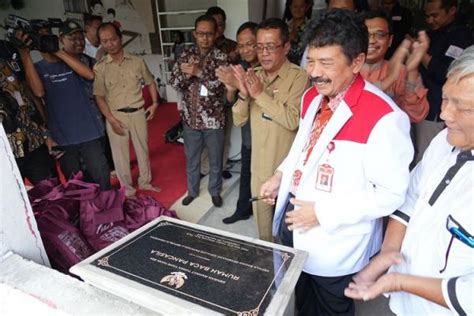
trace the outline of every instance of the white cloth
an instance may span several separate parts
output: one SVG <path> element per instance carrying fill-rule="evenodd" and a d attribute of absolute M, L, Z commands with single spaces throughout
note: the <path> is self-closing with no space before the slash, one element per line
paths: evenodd
<path fill-rule="evenodd" d="M 423 159 L 412 172 L 410 184 L 405 204 L 391 217 L 399 220 L 403 223 L 409 222 L 401 250 L 405 262 L 391 268 L 392 271 L 421 276 L 439 278 L 443 279 L 442 288 L 444 298 L 448 305 L 449 309 L 414 295 L 403 292 L 391 293 L 390 305 L 392 311 L 399 315 L 428 315 L 454 314 L 474 315 L 474 249 L 454 238 L 449 254 L 446 270 L 440 274 L 445 262 L 445 255 L 451 238 L 451 234 L 446 227 L 447 216 L 450 215 L 471 234 L 474 232 L 474 161 L 467 161 L 456 174 L 432 206 L 429 203 L 430 198 L 450 167 L 455 164 L 459 149 L 454 149 L 447 141 L 447 128 L 435 137 L 425 153 Z"/>
<path fill-rule="evenodd" d="M 396 106 L 390 98 L 359 75 L 326 126 L 314 148 L 307 163 L 308 168 L 301 178 L 296 195 L 296 199 L 315 202 L 315 213 L 321 224 L 303 233 L 294 231 L 294 248 L 309 251 L 309 257 L 303 270 L 307 273 L 320 276 L 342 276 L 357 272 L 367 264 L 370 257 L 379 250 L 382 238 L 380 218 L 390 214 L 403 204 L 409 181 L 409 173 L 408 166 L 414 154 L 409 132 L 410 126 L 408 116 Z M 273 223 L 273 233 L 277 236 L 296 162 L 308 137 L 322 97 L 315 92 L 315 88 L 310 88 L 303 97 L 303 114 L 297 136 L 287 157 L 278 169 L 283 172 Z M 327 162 L 334 168 L 332 191 L 328 192 L 316 189 L 316 179 L 319 166 Z M 309 93 L 315 94 L 306 112 L 304 106 Z M 329 154 L 328 145 L 332 141 L 336 147 Z"/>
<path fill-rule="evenodd" d="M 97 51 L 99 50 L 100 46 L 99 47 L 95 47 L 87 38 L 86 36 L 85 39 L 85 46 L 84 51 L 83 53 L 95 59 L 96 57 Z"/>

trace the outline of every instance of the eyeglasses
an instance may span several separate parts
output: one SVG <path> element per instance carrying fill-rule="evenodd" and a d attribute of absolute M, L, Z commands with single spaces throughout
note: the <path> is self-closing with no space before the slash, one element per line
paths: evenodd
<path fill-rule="evenodd" d="M 448 215 L 446 223 L 446 227 L 451 234 L 453 236 L 458 239 L 465 244 L 472 248 L 474 248 L 474 237 L 468 232 L 450 215 Z"/>
<path fill-rule="evenodd" d="M 256 49 L 258 53 L 263 53 L 265 49 L 266 50 L 270 53 L 274 53 L 278 48 L 283 46 L 284 45 L 283 43 L 278 45 L 274 44 L 269 44 L 265 46 L 260 44 L 258 44 L 256 45 Z"/>
<path fill-rule="evenodd" d="M 459 240 L 463 243 L 471 248 L 474 248 L 474 237 L 465 229 L 449 214 L 446 220 L 446 229 L 451 233 L 451 237 L 445 256 L 445 262 L 444 266 L 440 271 L 440 273 L 444 272 L 447 266 L 449 254 L 451 249 L 452 243 L 455 238 Z"/>
<path fill-rule="evenodd" d="M 390 33 L 389 32 L 378 31 L 371 33 L 369 31 L 368 35 L 368 38 L 371 39 L 372 37 L 376 39 L 377 40 L 382 40 L 386 38 Z"/>
<path fill-rule="evenodd" d="M 214 37 L 216 33 L 214 32 L 195 32 L 196 36 L 202 38 L 206 37 L 207 38 Z"/>
<path fill-rule="evenodd" d="M 241 50 L 245 48 L 250 49 L 254 49 L 258 46 L 255 44 L 248 43 L 246 44 L 238 44 L 237 47 L 240 51 Z"/>

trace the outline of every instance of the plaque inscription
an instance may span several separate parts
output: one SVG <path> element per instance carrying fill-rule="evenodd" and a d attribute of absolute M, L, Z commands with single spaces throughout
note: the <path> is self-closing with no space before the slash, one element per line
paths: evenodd
<path fill-rule="evenodd" d="M 131 280 L 225 314 L 248 315 L 258 315 L 264 312 L 294 257 L 293 253 L 283 251 L 204 231 L 164 220 L 151 227 L 119 247 L 96 259 L 92 264 L 101 269 L 109 271 Z"/>

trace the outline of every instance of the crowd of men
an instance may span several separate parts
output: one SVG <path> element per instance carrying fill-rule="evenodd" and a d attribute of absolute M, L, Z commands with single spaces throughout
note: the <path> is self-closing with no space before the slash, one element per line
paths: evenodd
<path fill-rule="evenodd" d="M 242 133 L 242 164 L 239 194 L 235 214 L 223 220 L 227 225 L 254 216 L 259 238 L 307 251 L 309 256 L 296 287 L 296 308 L 300 315 L 355 315 L 354 299 L 372 299 L 384 293 L 390 293 L 390 308 L 397 314 L 473 314 L 474 310 L 471 296 L 474 285 L 473 219 L 474 195 L 474 52 L 472 33 L 456 22 L 456 0 L 428 0 L 425 7 L 428 30 L 410 34 L 398 21 L 412 20 L 396 1 L 383 1 L 386 9 L 357 13 L 353 0 L 330 0 L 329 8 L 307 23 L 298 48 L 303 59 L 289 61 L 293 35 L 282 19 L 271 18 L 259 23 L 245 22 L 238 29 L 235 42 L 224 37 L 226 14 L 216 6 L 195 20 L 194 43 L 177 56 L 170 81 L 181 97 L 178 107 L 183 122 L 188 194 L 181 203 L 188 206 L 199 194 L 203 150 L 207 150 L 209 174 L 208 189 L 215 207 L 222 206 L 221 188 L 230 124 L 240 125 Z M 27 44 L 16 52 L 8 42 L 2 42 L 2 89 L 0 113 L 20 170 L 33 184 L 56 173 L 52 156 L 57 159 L 66 178 L 79 171 L 104 189 L 110 188 L 110 165 L 114 166 L 119 180 L 130 197 L 136 194 L 130 172 L 129 140 L 133 142 L 140 171 L 138 189 L 160 191 L 152 182 L 147 143 L 147 120 L 153 119 L 158 105 L 158 95 L 152 76 L 143 59 L 123 51 L 119 26 L 89 18 L 83 28 L 70 20 L 59 29 L 62 50 L 43 54 L 43 60 L 33 64 Z M 149 90 L 153 104 L 145 110 L 142 90 L 144 86 Z M 305 1 L 294 0 L 287 5 L 304 7 Z M 18 32 L 17 38 L 28 44 L 27 35 Z M 106 159 L 108 145 L 111 149 L 113 164 Z M 383 217 L 389 217 L 387 228 L 383 229 Z"/>

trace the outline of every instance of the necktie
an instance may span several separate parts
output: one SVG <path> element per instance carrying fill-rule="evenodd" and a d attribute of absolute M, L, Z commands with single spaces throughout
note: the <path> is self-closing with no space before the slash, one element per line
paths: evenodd
<path fill-rule="evenodd" d="M 311 154 L 314 147 L 321 135 L 328 122 L 332 116 L 333 112 L 328 105 L 328 101 L 325 97 L 322 102 L 321 107 L 318 113 L 315 118 L 308 143 L 305 147 L 304 151 L 306 152 L 306 156 L 302 165 L 306 164 Z"/>

